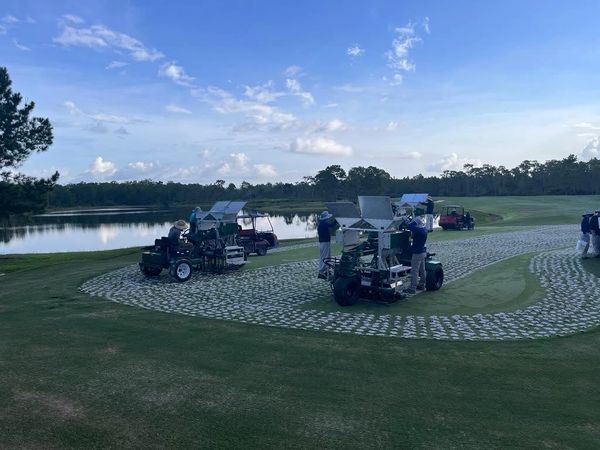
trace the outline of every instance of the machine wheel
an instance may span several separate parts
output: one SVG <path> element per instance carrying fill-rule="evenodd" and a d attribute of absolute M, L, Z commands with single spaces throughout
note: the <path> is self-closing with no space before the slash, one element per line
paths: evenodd
<path fill-rule="evenodd" d="M 357 303 L 358 299 L 359 299 L 361 286 L 360 279 L 356 277 L 349 278 L 338 278 L 334 284 L 334 300 L 341 306 L 351 306 Z"/>
<path fill-rule="evenodd" d="M 427 272 L 426 277 L 426 287 L 427 291 L 434 291 L 439 290 L 442 286 L 444 279 L 444 274 L 442 266 L 438 266 L 433 269 Z"/>
<path fill-rule="evenodd" d="M 179 260 L 174 263 L 171 268 L 170 271 L 171 276 L 178 282 L 184 282 L 190 279 L 192 275 L 193 268 L 191 262 L 187 260 Z"/>
<path fill-rule="evenodd" d="M 267 253 L 267 247 L 265 246 L 258 246 L 256 249 L 256 254 L 259 256 L 265 256 Z"/>
<path fill-rule="evenodd" d="M 143 265 L 144 266 L 140 266 L 140 269 L 145 276 L 150 277 L 154 277 L 158 276 L 161 272 L 163 268 L 157 267 L 151 267 Z"/>

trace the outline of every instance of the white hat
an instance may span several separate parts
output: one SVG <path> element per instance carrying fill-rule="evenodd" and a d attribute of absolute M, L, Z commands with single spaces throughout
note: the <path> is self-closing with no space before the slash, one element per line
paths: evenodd
<path fill-rule="evenodd" d="M 185 230 L 187 228 L 187 224 L 185 220 L 181 219 L 180 219 L 174 223 L 174 227 L 175 227 L 181 230 Z"/>
<path fill-rule="evenodd" d="M 334 216 L 327 211 L 323 211 L 320 215 L 320 220 L 326 220 Z"/>

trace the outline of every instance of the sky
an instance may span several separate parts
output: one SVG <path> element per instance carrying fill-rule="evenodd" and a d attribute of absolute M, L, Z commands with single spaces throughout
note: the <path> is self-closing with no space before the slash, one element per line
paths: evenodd
<path fill-rule="evenodd" d="M 584 160 L 600 156 L 600 41 L 596 18 L 600 16 L 599 1 L 360 1 L 49 1 L 5 0 L 0 5 L 0 65 L 8 68 L 15 90 L 36 103 L 35 115 L 50 118 L 54 128 L 54 145 L 47 151 L 33 156 L 18 170 L 37 177 L 60 171 L 60 183 L 144 179 L 208 184 L 218 179 L 236 183 L 295 182 L 333 163 L 346 168 L 375 165 L 395 176 L 433 175 L 469 164 L 517 165 L 524 159 L 543 161 L 573 154 Z"/>

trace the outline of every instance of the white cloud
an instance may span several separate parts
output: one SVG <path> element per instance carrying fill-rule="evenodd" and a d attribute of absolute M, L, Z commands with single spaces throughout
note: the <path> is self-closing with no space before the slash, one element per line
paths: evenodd
<path fill-rule="evenodd" d="M 263 178 L 273 177 L 277 176 L 277 173 L 273 165 L 269 164 L 254 164 L 253 166 L 256 172 L 259 177 L 265 177 Z"/>
<path fill-rule="evenodd" d="M 191 114 L 193 113 L 189 110 L 185 108 L 178 106 L 174 104 L 169 104 L 164 107 L 167 112 L 185 114 Z"/>
<path fill-rule="evenodd" d="M 266 83 L 261 85 L 253 86 L 245 86 L 245 90 L 244 95 L 249 98 L 257 101 L 263 103 L 270 103 L 274 102 L 278 98 L 286 94 L 283 92 L 279 92 L 274 89 L 274 85 L 273 81 L 269 81 Z"/>
<path fill-rule="evenodd" d="M 109 114 L 101 113 L 91 115 L 85 114 L 89 117 L 100 122 L 105 122 L 117 124 L 127 124 L 137 121 L 131 118 Z"/>
<path fill-rule="evenodd" d="M 7 34 L 7 30 L 5 26 L 0 25 L 0 35 L 4 35 Z"/>
<path fill-rule="evenodd" d="M 128 65 L 128 63 L 127 62 L 119 61 L 111 61 L 105 68 L 105 69 L 110 70 L 124 67 Z"/>
<path fill-rule="evenodd" d="M 423 26 L 423 28 L 426 33 L 426 34 L 430 34 L 430 25 L 429 27 L 430 22 L 429 17 L 425 17 L 422 24 Z"/>
<path fill-rule="evenodd" d="M 147 162 L 137 161 L 138 162 L 130 163 L 129 162 L 128 167 L 134 170 L 142 172 L 147 172 L 155 168 L 155 163 L 151 162 Z"/>
<path fill-rule="evenodd" d="M 436 162 L 427 166 L 427 170 L 433 172 L 442 172 L 446 170 L 462 170 L 465 164 L 472 164 L 475 166 L 480 166 L 482 162 L 478 159 L 460 158 L 457 153 L 452 153 L 441 158 Z"/>
<path fill-rule="evenodd" d="M 348 129 L 348 125 L 342 121 L 338 119 L 334 119 L 329 122 L 325 124 L 324 129 L 331 132 L 336 131 L 344 131 Z"/>
<path fill-rule="evenodd" d="M 361 56 L 365 54 L 365 49 L 360 47 L 356 44 L 354 46 L 348 47 L 346 53 L 348 56 L 355 57 Z"/>
<path fill-rule="evenodd" d="M 290 150 L 295 153 L 305 154 L 322 155 L 349 156 L 354 152 L 350 146 L 346 146 L 337 142 L 333 139 L 328 137 L 304 138 L 301 137 L 294 140 L 290 145 Z"/>
<path fill-rule="evenodd" d="M 117 170 L 115 165 L 112 161 L 105 160 L 99 155 L 95 160 L 90 169 L 91 173 L 99 175 L 113 175 Z"/>
<path fill-rule="evenodd" d="M 178 65 L 174 62 L 170 62 L 163 65 L 159 70 L 159 75 L 169 78 L 175 83 L 183 86 L 190 87 L 192 83 L 195 78 L 187 75 L 183 67 Z"/>
<path fill-rule="evenodd" d="M 303 68 L 297 65 L 291 65 L 285 69 L 284 74 L 287 77 L 294 77 L 301 73 L 302 69 Z"/>
<path fill-rule="evenodd" d="M 409 58 L 409 51 L 418 43 L 423 41 L 417 34 L 415 24 L 409 22 L 406 26 L 395 28 L 396 37 L 392 40 L 392 48 L 385 53 L 388 67 L 396 71 L 389 80 L 391 85 L 398 85 L 402 83 L 403 79 L 401 72 L 409 72 L 414 71 L 416 66 Z M 427 16 L 421 24 L 425 32 L 428 34 L 430 33 L 429 24 L 429 19 Z"/>
<path fill-rule="evenodd" d="M 123 136 L 131 134 L 127 131 L 127 129 L 121 126 L 113 131 L 115 132 L 113 133 Z"/>
<path fill-rule="evenodd" d="M 396 28 L 397 37 L 392 42 L 392 49 L 388 51 L 385 55 L 388 61 L 388 66 L 395 70 L 408 71 L 412 71 L 415 69 L 415 65 L 409 61 L 409 50 L 417 43 L 421 41 L 420 37 L 415 36 L 415 30 L 412 24 L 409 24 L 404 27 Z"/>
<path fill-rule="evenodd" d="M 68 25 L 62 26 L 62 33 L 53 39 L 53 41 L 64 46 L 83 46 L 93 48 L 110 48 L 116 51 L 126 51 L 135 61 L 154 61 L 165 56 L 157 50 L 145 47 L 143 43 L 127 34 L 116 32 L 102 25 L 95 25 L 88 28 L 78 28 Z"/>
<path fill-rule="evenodd" d="M 399 123 L 394 121 L 389 121 L 385 128 L 388 131 L 394 131 L 398 129 L 399 125 Z"/>
<path fill-rule="evenodd" d="M 364 86 L 360 86 L 349 84 L 351 83 L 346 83 L 346 84 L 333 87 L 335 88 L 333 89 L 340 91 L 350 93 L 361 93 L 366 91 L 366 89 Z"/>
<path fill-rule="evenodd" d="M 244 153 L 234 153 L 230 155 L 229 160 L 222 163 L 220 167 L 216 171 L 221 175 L 225 175 L 231 173 L 235 175 L 247 173 L 249 169 L 248 167 L 249 157 Z"/>
<path fill-rule="evenodd" d="M 1 22 L 7 24 L 13 24 L 18 23 L 21 21 L 19 19 L 12 15 L 6 15 L 1 19 L 0 20 Z"/>
<path fill-rule="evenodd" d="M 74 24 L 78 24 L 77 25 L 85 23 L 85 20 L 82 18 L 76 15 L 70 14 L 65 14 L 61 17 L 65 20 Z"/>
<path fill-rule="evenodd" d="M 13 42 L 16 48 L 22 51 L 29 51 L 32 50 L 28 47 L 19 43 L 16 39 L 13 39 Z"/>
<path fill-rule="evenodd" d="M 332 102 L 330 102 L 324 105 L 323 106 L 323 107 L 328 108 L 334 108 L 339 106 L 338 103 Z"/>
<path fill-rule="evenodd" d="M 600 159 L 600 136 L 596 136 L 588 142 L 582 151 L 581 156 L 582 161 L 588 161 L 593 158 Z"/>
<path fill-rule="evenodd" d="M 68 109 L 70 114 L 83 114 L 83 112 L 77 107 L 75 103 L 69 100 L 64 102 L 64 106 Z"/>
<path fill-rule="evenodd" d="M 589 122 L 580 122 L 573 125 L 571 125 L 575 128 L 582 130 L 591 130 L 595 131 L 600 130 L 600 126 L 595 125 Z"/>
<path fill-rule="evenodd" d="M 255 125 L 264 126 L 276 126 L 282 128 L 288 127 L 295 123 L 297 119 L 293 114 L 287 113 L 282 111 L 277 107 L 261 103 L 255 101 L 241 100 L 236 98 L 230 93 L 217 87 L 211 86 L 207 88 L 198 88 L 191 91 L 193 95 L 212 105 L 214 110 L 222 114 L 242 114 L 253 121 Z"/>
<path fill-rule="evenodd" d="M 412 151 L 410 152 L 404 153 L 397 156 L 398 159 L 408 159 L 417 160 L 422 158 L 423 157 L 422 153 L 421 153 L 417 151 Z"/>
<path fill-rule="evenodd" d="M 302 101 L 305 106 L 311 105 L 315 103 L 314 99 L 311 93 L 304 91 L 300 84 L 296 79 L 292 79 L 288 78 L 286 81 L 286 85 L 288 89 L 292 94 L 301 97 Z"/>

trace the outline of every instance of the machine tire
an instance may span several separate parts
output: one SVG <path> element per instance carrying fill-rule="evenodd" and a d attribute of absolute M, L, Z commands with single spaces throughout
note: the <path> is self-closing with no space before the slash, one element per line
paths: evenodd
<path fill-rule="evenodd" d="M 442 287 L 444 279 L 444 274 L 442 266 L 438 266 L 433 269 L 427 272 L 426 277 L 426 291 L 434 291 L 438 290 Z"/>
<path fill-rule="evenodd" d="M 184 282 L 189 280 L 192 276 L 193 268 L 191 262 L 185 259 L 176 261 L 172 266 L 171 265 L 170 274 L 176 281 L 180 282 Z"/>
<path fill-rule="evenodd" d="M 259 256 L 265 256 L 267 253 L 267 247 L 265 246 L 258 246 L 256 249 L 256 254 Z"/>
<path fill-rule="evenodd" d="M 361 287 L 360 279 L 356 277 L 351 277 L 349 278 L 338 278 L 334 284 L 334 300 L 341 306 L 351 306 L 357 303 L 359 299 Z"/>
<path fill-rule="evenodd" d="M 162 268 L 158 267 L 153 267 L 142 265 L 144 266 L 140 266 L 140 269 L 143 274 L 148 277 L 155 277 L 159 275 L 162 271 Z"/>

